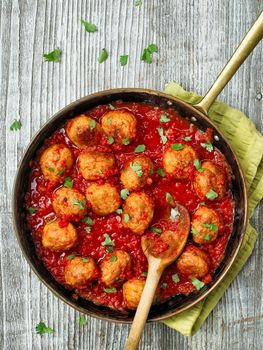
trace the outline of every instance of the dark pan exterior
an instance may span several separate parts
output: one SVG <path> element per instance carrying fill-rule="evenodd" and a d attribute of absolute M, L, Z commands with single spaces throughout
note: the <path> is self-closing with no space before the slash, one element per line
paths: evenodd
<path fill-rule="evenodd" d="M 43 283 L 56 295 L 65 302 L 79 311 L 94 317 L 110 321 L 125 323 L 131 323 L 135 312 L 125 315 L 102 306 L 98 306 L 81 298 L 76 300 L 72 297 L 72 293 L 55 281 L 36 254 L 31 235 L 26 223 L 26 211 L 23 203 L 28 184 L 29 162 L 35 155 L 36 151 L 40 148 L 44 141 L 48 137 L 69 118 L 76 116 L 99 104 L 106 104 L 118 100 L 150 103 L 165 107 L 173 107 L 185 118 L 189 119 L 201 129 L 212 128 L 219 139 L 214 141 L 214 145 L 222 151 L 233 170 L 234 179 L 232 189 L 236 204 L 233 233 L 230 238 L 226 251 L 225 257 L 214 276 L 214 281 L 207 285 L 197 294 L 192 293 L 188 296 L 179 295 L 159 305 L 152 307 L 148 318 L 148 322 L 164 319 L 179 313 L 191 307 L 208 295 L 221 281 L 231 266 L 240 248 L 244 236 L 247 219 L 247 195 L 243 173 L 235 155 L 221 133 L 205 115 L 195 109 L 190 105 L 174 97 L 153 90 L 135 89 L 116 89 L 100 92 L 87 96 L 70 104 L 57 113 L 43 126 L 30 143 L 20 163 L 16 176 L 13 189 L 13 199 L 12 206 L 14 227 L 19 244 L 27 260 L 31 267 Z"/>

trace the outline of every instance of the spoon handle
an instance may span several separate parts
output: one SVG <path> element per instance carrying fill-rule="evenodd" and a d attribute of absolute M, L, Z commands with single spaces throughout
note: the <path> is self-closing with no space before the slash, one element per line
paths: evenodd
<path fill-rule="evenodd" d="M 160 259 L 151 259 L 151 262 L 149 262 L 149 267 L 148 271 L 147 278 L 143 292 L 131 327 L 130 333 L 125 346 L 125 350 L 136 350 L 138 347 L 144 327 L 147 319 L 152 302 L 154 298 L 156 289 L 162 273 L 162 271 L 159 271 L 158 268 L 160 265 Z"/>

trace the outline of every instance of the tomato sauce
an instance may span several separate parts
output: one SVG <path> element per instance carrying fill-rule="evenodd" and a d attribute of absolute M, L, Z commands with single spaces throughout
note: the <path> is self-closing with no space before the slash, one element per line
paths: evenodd
<path fill-rule="evenodd" d="M 134 103 L 127 103 L 119 101 L 114 103 L 114 108 L 128 110 L 136 116 L 138 126 L 136 139 L 128 145 L 108 145 L 106 137 L 102 137 L 99 147 L 114 153 L 119 171 L 123 168 L 124 164 L 136 155 L 135 151 L 136 145 L 145 144 L 144 154 L 151 158 L 155 166 L 154 182 L 143 190 L 152 197 L 155 207 L 155 213 L 151 225 L 162 230 L 162 210 L 167 203 L 167 193 L 187 208 L 191 216 L 200 205 L 202 201 L 196 196 L 192 182 L 195 169 L 189 175 L 189 180 L 175 180 L 165 176 L 160 176 L 156 169 L 163 168 L 162 159 L 164 150 L 173 143 L 178 143 L 191 146 L 196 150 L 200 161 L 211 160 L 229 175 L 229 169 L 224 156 L 216 147 L 210 152 L 200 144 L 213 141 L 212 130 L 201 131 L 193 124 L 180 116 L 177 112 L 170 108 L 165 109 L 148 104 Z M 52 196 L 55 189 L 61 185 L 54 185 L 44 178 L 40 168 L 39 159 L 44 150 L 52 144 L 61 143 L 67 145 L 72 152 L 76 161 L 81 150 L 74 146 L 68 138 L 63 127 L 62 127 L 51 135 L 37 153 L 36 158 L 29 163 L 31 168 L 28 191 L 25 198 L 25 204 L 27 208 L 39 208 L 36 212 L 27 215 L 27 219 L 35 244 L 37 253 L 47 268 L 58 282 L 65 285 L 64 270 L 68 255 L 73 254 L 94 258 L 98 264 L 109 252 L 109 246 L 101 245 L 105 240 L 105 233 L 109 235 L 114 244 L 114 249 L 121 249 L 130 254 L 132 266 L 125 279 L 136 277 L 144 279 L 147 272 L 147 260 L 141 248 L 141 236 L 137 235 L 122 225 L 120 215 L 116 213 L 105 216 L 97 216 L 90 210 L 87 215 L 92 218 L 94 224 L 90 225 L 75 218 L 74 223 L 78 233 L 78 243 L 75 248 L 63 253 L 58 253 L 44 248 L 41 243 L 42 231 L 45 224 L 56 217 L 52 205 Z M 222 200 L 206 201 L 207 206 L 214 209 L 223 217 L 223 228 L 219 230 L 219 235 L 215 241 L 198 246 L 209 254 L 211 261 L 211 268 L 208 275 L 202 279 L 204 283 L 209 283 L 215 270 L 216 270 L 223 258 L 227 243 L 232 231 L 234 207 L 234 202 L 231 191 L 231 181 L 228 176 L 229 185 L 227 193 Z M 196 290 L 190 279 L 179 274 L 174 263 L 164 271 L 160 283 L 157 299 L 160 302 L 179 294 L 188 294 Z M 124 312 L 126 308 L 122 293 L 122 284 L 117 284 L 115 292 L 109 293 L 105 292 L 105 286 L 100 279 L 86 288 L 73 291 L 81 296 L 96 303 Z M 78 190 L 85 194 L 87 186 L 92 182 L 83 179 L 78 170 L 75 163 L 66 175 L 73 179 L 73 188 Z M 86 113 L 99 122 L 104 114 L 112 109 L 113 105 L 99 105 Z M 118 176 L 114 175 L 107 178 L 107 182 L 113 182 L 121 191 L 122 187 Z M 162 128 L 167 138 L 167 142 L 162 144 L 158 128 Z M 163 113 L 171 120 L 167 122 L 161 122 L 160 117 Z M 172 276 L 178 274 L 180 281 L 174 282 Z M 163 246 L 156 246 L 156 250 L 162 251 L 167 248 Z M 192 244 L 190 233 L 188 244 Z M 59 219 L 66 222 L 68 218 Z"/>

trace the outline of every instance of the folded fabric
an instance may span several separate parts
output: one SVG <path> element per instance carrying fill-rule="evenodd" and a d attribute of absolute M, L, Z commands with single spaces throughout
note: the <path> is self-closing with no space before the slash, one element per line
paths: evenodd
<path fill-rule="evenodd" d="M 253 122 L 240 111 L 231 107 L 224 103 L 217 101 L 211 107 L 208 114 L 211 120 L 219 127 L 234 150 L 239 160 L 244 173 L 248 192 L 248 202 L 249 218 L 251 217 L 256 206 L 263 197 L 263 137 L 257 130 Z M 195 334 L 200 328 L 210 313 L 216 305 L 230 284 L 242 268 L 251 254 L 257 237 L 257 233 L 253 227 L 248 223 L 243 243 L 235 261 L 227 274 L 223 280 L 209 295 L 209 296 L 188 310 L 181 313 L 164 321 L 166 325 L 177 330 L 184 335 L 191 336 Z M 170 82 L 165 89 L 166 93 L 177 97 L 191 104 L 199 103 L 201 97 L 192 92 L 187 92 L 175 82 Z"/>

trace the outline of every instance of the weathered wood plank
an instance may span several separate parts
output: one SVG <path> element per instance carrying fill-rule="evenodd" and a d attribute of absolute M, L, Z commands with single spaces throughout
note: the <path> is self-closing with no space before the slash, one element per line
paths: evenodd
<path fill-rule="evenodd" d="M 220 70 L 262 8 L 259 0 L 208 1 L 200 0 L 181 1 L 177 0 L 142 0 L 143 5 L 137 8 L 131 0 L 75 0 L 20 0 L 1 0 L 0 29 L 0 113 L 1 117 L 0 136 L 1 161 L 0 174 L 0 208 L 1 212 L 0 257 L 0 335 L 0 349 L 51 349 L 122 349 L 129 329 L 127 325 L 111 324 L 90 318 L 87 327 L 79 326 L 79 314 L 60 301 L 43 286 L 29 268 L 21 254 L 11 228 L 11 215 L 10 202 L 13 179 L 19 160 L 31 137 L 52 114 L 70 102 L 89 93 L 114 87 L 144 87 L 162 90 L 167 82 L 174 79 L 185 87 L 203 94 L 209 87 Z M 255 211 L 253 223 L 261 232 L 252 256 L 197 335 L 191 338 L 186 338 L 160 323 L 147 325 L 140 349 L 240 349 L 262 349 L 263 306 L 262 293 L 263 284 L 262 229 L 263 205 Z M 262 97 L 263 51 L 262 44 L 254 52 L 221 95 L 221 99 L 247 113 L 261 131 L 263 127 Z M 139 61 L 144 47 L 153 42 L 158 45 L 160 51 L 151 66 Z M 63 52 L 62 63 L 56 64 L 43 62 L 42 54 L 60 46 Z M 41 319 L 55 329 L 54 335 L 38 336 L 33 329 Z M 80 22 L 81 17 L 98 25 L 99 32 L 95 34 L 85 33 Z M 9 127 L 14 118 L 21 119 L 23 126 L 20 132 L 10 133 Z M 97 60 L 99 52 L 104 46 L 110 52 L 108 61 L 100 65 Z M 127 66 L 121 67 L 118 61 L 120 54 L 130 54 Z"/>

